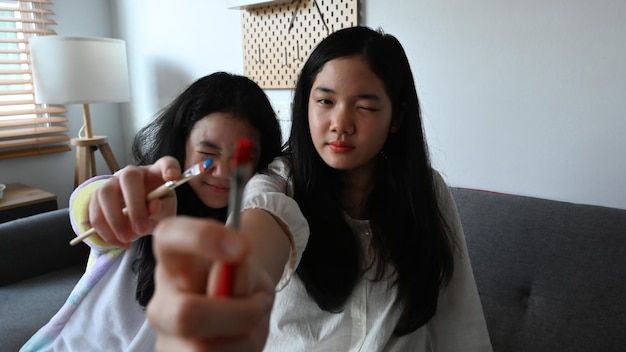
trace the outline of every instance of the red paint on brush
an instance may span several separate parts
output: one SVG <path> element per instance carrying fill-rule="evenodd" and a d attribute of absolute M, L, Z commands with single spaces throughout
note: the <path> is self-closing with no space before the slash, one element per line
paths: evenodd
<path fill-rule="evenodd" d="M 253 143 L 251 139 L 247 138 L 240 138 L 238 141 L 233 161 L 233 167 L 235 167 L 248 163 L 252 161 Z"/>

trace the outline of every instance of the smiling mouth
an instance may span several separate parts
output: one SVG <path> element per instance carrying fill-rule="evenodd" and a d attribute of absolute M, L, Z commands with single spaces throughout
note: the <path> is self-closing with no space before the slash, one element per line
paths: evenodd
<path fill-rule="evenodd" d="M 208 188 L 217 193 L 228 193 L 230 189 L 230 187 L 222 187 L 206 183 L 205 183 L 208 187 Z"/>

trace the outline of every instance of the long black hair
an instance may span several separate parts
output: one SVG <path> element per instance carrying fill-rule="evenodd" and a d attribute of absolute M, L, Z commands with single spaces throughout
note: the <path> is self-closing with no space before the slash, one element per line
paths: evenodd
<path fill-rule="evenodd" d="M 132 147 L 134 162 L 138 165 L 152 164 L 165 155 L 176 157 L 182 169 L 185 164 L 185 144 L 195 123 L 213 112 L 230 113 L 247 122 L 258 131 L 260 148 L 257 170 L 263 170 L 281 151 L 281 130 L 274 111 L 266 95 L 258 85 L 248 78 L 223 72 L 218 72 L 201 78 L 194 82 L 157 115 L 153 121 L 141 129 L 135 136 Z M 146 307 L 154 292 L 154 280 L 155 260 L 152 248 L 152 236 L 144 236 L 137 241 L 137 257 L 132 266 L 137 276 L 136 299 L 140 305 Z M 227 208 L 213 209 L 205 206 L 188 185 L 184 184 L 176 189 L 177 200 L 177 214 L 199 217 L 207 217 L 225 221 Z"/>
<path fill-rule="evenodd" d="M 338 58 L 353 57 L 363 58 L 383 84 L 392 103 L 392 125 L 398 131 L 389 135 L 377 160 L 374 172 L 375 185 L 366 205 L 372 231 L 372 247 L 376 259 L 375 264 L 376 280 L 381 280 L 389 273 L 385 271 L 389 263 L 393 269 L 394 281 L 403 311 L 394 333 L 400 335 L 412 332 L 430 320 L 436 311 L 439 289 L 449 281 L 453 272 L 453 253 L 455 246 L 438 205 L 429 156 L 422 126 L 420 107 L 411 69 L 403 47 L 395 37 L 366 27 L 352 27 L 332 33 L 315 48 L 303 67 L 295 88 L 292 110 L 293 119 L 290 137 L 286 144 L 286 152 L 292 163 L 292 175 L 294 182 L 294 196 L 310 225 L 310 238 L 297 271 L 309 294 L 322 309 L 333 312 L 341 311 L 358 281 L 362 278 L 364 265 L 359 240 L 346 221 L 340 198 L 342 183 L 342 172 L 331 168 L 319 156 L 312 142 L 308 121 L 308 106 L 311 89 L 317 75 L 328 61 Z"/>

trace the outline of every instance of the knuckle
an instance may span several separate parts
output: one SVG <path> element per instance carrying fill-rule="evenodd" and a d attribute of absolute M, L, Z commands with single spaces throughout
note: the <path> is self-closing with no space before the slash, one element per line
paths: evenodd
<path fill-rule="evenodd" d="M 166 331 L 168 335 L 172 334 L 180 336 L 190 336 L 190 324 L 189 320 L 193 310 L 178 294 L 174 295 L 170 294 L 164 294 L 157 288 L 152 299 L 145 310 L 149 321 L 160 331 Z M 167 299 L 163 296 L 167 295 Z"/>
<path fill-rule="evenodd" d="M 181 336 L 192 337 L 198 334 L 197 328 L 198 322 L 202 317 L 200 315 L 200 311 L 197 306 L 193 304 L 188 300 L 178 300 L 176 304 L 172 305 L 172 316 L 170 317 L 173 324 L 174 332 Z"/>
<path fill-rule="evenodd" d="M 142 167 L 136 166 L 127 166 L 117 176 L 120 180 L 122 182 L 135 179 L 141 175 L 142 171 Z"/>

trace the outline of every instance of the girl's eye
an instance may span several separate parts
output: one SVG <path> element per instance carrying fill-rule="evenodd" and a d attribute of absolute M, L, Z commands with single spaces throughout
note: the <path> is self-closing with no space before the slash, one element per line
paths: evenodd
<path fill-rule="evenodd" d="M 204 155 L 211 156 L 213 157 L 219 155 L 215 152 L 203 151 L 198 151 L 199 153 Z"/>
<path fill-rule="evenodd" d="M 317 102 L 323 105 L 328 105 L 332 104 L 332 101 L 328 99 L 322 99 L 324 98 L 316 100 L 319 101 Z"/>
<path fill-rule="evenodd" d="M 375 112 L 380 110 L 379 108 L 363 106 L 359 106 L 358 108 L 363 110 Z"/>

